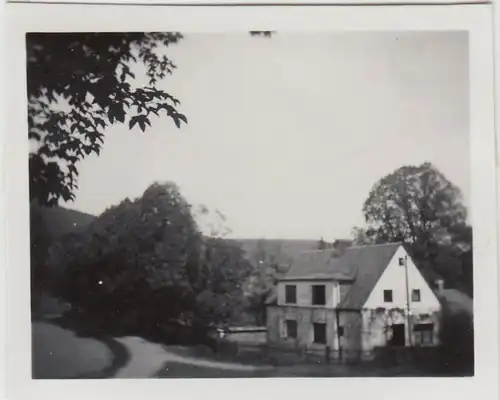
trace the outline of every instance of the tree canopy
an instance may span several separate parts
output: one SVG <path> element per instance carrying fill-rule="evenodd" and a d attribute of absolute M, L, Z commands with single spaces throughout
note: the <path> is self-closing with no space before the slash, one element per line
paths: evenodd
<path fill-rule="evenodd" d="M 249 278 L 246 282 L 246 289 L 248 304 L 248 308 L 250 312 L 254 317 L 257 323 L 262 325 L 266 323 L 266 312 L 267 302 L 271 297 L 276 286 L 278 273 L 280 266 L 277 258 L 281 251 L 281 244 L 275 244 L 273 249 L 269 249 L 264 240 L 259 240 L 255 248 L 248 256 L 250 262 L 252 266 L 252 272 Z"/>
<path fill-rule="evenodd" d="M 472 229 L 467 223 L 467 212 L 460 189 L 449 181 L 436 167 L 429 163 L 425 163 L 419 166 L 404 166 L 382 178 L 374 185 L 363 206 L 363 212 L 367 226 L 363 228 L 355 228 L 353 234 L 357 243 L 367 243 L 402 242 L 406 244 L 423 267 L 429 267 L 439 274 L 451 276 L 452 271 L 462 276 L 462 265 L 467 262 L 467 258 L 472 250 Z"/>
<path fill-rule="evenodd" d="M 75 307 L 104 321 L 125 319 L 136 326 L 156 324 L 167 321 L 183 321 L 187 324 L 205 324 L 209 322 L 221 322 L 231 317 L 241 298 L 239 285 L 243 276 L 249 271 L 239 249 L 232 248 L 219 239 L 203 238 L 190 212 L 190 205 L 184 200 L 175 184 L 154 184 L 147 189 L 141 198 L 132 201 L 128 199 L 107 210 L 90 224 L 84 232 L 67 238 L 51 250 L 51 264 L 56 265 L 65 265 L 66 269 L 58 286 L 58 295 Z"/>
<path fill-rule="evenodd" d="M 165 55 L 165 48 L 181 40 L 183 36 L 177 32 L 159 33 L 34 33 L 26 35 L 27 63 L 27 82 L 29 139 L 34 145 L 29 160 L 31 198 L 43 205 L 56 205 L 61 198 L 66 201 L 74 199 L 74 192 L 77 187 L 77 162 L 91 154 L 99 154 L 104 140 L 105 129 L 114 123 L 127 123 L 131 129 L 136 125 L 143 131 L 150 125 L 152 116 L 168 115 L 178 127 L 187 122 L 186 117 L 178 111 L 179 100 L 170 94 L 156 87 L 157 81 L 172 73 L 177 66 Z M 133 62 L 143 63 L 146 68 L 147 85 L 140 87 L 133 86 L 135 77 L 131 69 Z"/>

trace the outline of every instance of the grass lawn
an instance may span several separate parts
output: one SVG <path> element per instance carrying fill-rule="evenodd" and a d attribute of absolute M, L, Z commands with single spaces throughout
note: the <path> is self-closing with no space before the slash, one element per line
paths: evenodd
<path fill-rule="evenodd" d="M 271 371 L 267 371 L 258 372 L 256 371 L 238 371 L 200 366 L 175 362 L 167 362 L 157 374 L 157 378 L 245 378 L 266 377 L 273 376 Z"/>
<path fill-rule="evenodd" d="M 125 349 L 112 339 L 100 339 L 89 337 L 80 337 L 73 330 L 63 328 L 52 323 L 38 321 L 32 323 L 32 375 L 34 379 L 103 378 L 111 376 L 127 361 L 128 355 Z"/>
<path fill-rule="evenodd" d="M 158 378 L 260 378 L 283 377 L 314 377 L 323 378 L 346 377 L 400 377 L 427 376 L 423 372 L 407 366 L 402 366 L 387 368 L 363 366 L 335 365 L 322 366 L 308 365 L 298 365 L 283 367 L 276 367 L 270 370 L 242 371 L 237 371 L 199 366 L 174 362 L 167 362 L 157 375 Z"/>

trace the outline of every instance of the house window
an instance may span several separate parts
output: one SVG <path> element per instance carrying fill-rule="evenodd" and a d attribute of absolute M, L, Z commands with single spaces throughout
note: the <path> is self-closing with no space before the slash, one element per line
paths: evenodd
<path fill-rule="evenodd" d="M 326 344 L 326 324 L 324 323 L 313 323 L 313 331 L 314 337 L 313 339 L 314 343 L 322 344 Z"/>
<path fill-rule="evenodd" d="M 297 337 L 297 321 L 293 320 L 286 320 L 285 323 L 285 335 L 287 338 L 291 338 L 296 339 Z"/>
<path fill-rule="evenodd" d="M 286 285 L 285 288 L 285 303 L 295 304 L 296 302 L 296 285 Z"/>
<path fill-rule="evenodd" d="M 326 294 L 325 285 L 313 285 L 312 288 L 312 304 L 315 305 L 325 305 L 326 303 Z"/>
<path fill-rule="evenodd" d="M 412 302 L 419 302 L 421 301 L 420 294 L 420 290 L 418 289 L 413 289 L 412 292 Z"/>
<path fill-rule="evenodd" d="M 384 290 L 383 294 L 384 298 L 384 302 L 391 302 L 393 301 L 393 297 L 392 290 Z"/>
<path fill-rule="evenodd" d="M 416 345 L 424 346 L 433 344 L 433 331 L 434 325 L 431 323 L 424 324 L 416 324 L 414 327 L 414 340 Z"/>
<path fill-rule="evenodd" d="M 405 266 L 405 259 L 404 257 L 400 257 L 399 260 L 399 266 Z"/>
<path fill-rule="evenodd" d="M 338 335 L 339 337 L 343 337 L 344 335 L 344 328 L 343 326 L 339 326 L 338 329 Z"/>

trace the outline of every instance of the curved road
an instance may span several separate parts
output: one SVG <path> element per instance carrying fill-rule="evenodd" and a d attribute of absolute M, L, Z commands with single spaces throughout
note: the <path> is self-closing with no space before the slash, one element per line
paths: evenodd
<path fill-rule="evenodd" d="M 174 354 L 170 352 L 161 345 L 149 342 L 139 337 L 126 337 L 117 339 L 121 343 L 127 348 L 130 355 L 130 361 L 114 376 L 117 378 L 140 378 L 155 377 L 164 367 L 169 362 L 180 364 L 185 364 L 198 367 L 237 372 L 254 372 L 271 370 L 273 367 L 260 367 L 235 363 L 221 362 L 181 355 Z"/>

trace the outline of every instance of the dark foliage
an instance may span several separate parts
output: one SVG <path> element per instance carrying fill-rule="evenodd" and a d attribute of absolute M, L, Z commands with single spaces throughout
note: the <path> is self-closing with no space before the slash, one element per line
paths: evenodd
<path fill-rule="evenodd" d="M 441 343 L 439 369 L 441 373 L 449 375 L 472 375 L 474 372 L 474 333 L 473 320 L 472 316 L 463 311 L 452 310 L 448 304 L 444 301 L 441 318 L 439 339 Z"/>
<path fill-rule="evenodd" d="M 472 293 L 472 228 L 466 223 L 467 213 L 460 190 L 430 163 L 425 163 L 419 166 L 404 166 L 383 178 L 375 184 L 364 204 L 363 211 L 367 225 L 365 229 L 355 228 L 354 233 L 356 243 L 374 243 L 403 242 L 423 272 L 430 277 L 444 277 L 448 284 L 467 288 L 467 292 Z"/>
<path fill-rule="evenodd" d="M 105 129 L 115 123 L 127 123 L 130 128 L 138 125 L 143 132 L 150 125 L 152 116 L 168 115 L 178 127 L 187 122 L 186 117 L 177 110 L 179 100 L 162 90 L 156 88 L 156 83 L 174 70 L 176 66 L 164 53 L 166 47 L 178 42 L 183 36 L 178 33 L 168 32 L 164 33 L 31 33 L 26 35 L 27 65 L 27 82 L 29 138 L 36 146 L 29 159 L 30 183 L 30 197 L 43 205 L 56 205 L 61 198 L 66 201 L 74 199 L 78 173 L 76 163 L 91 154 L 99 154 L 104 140 Z M 134 63 L 143 63 L 146 68 L 147 85 L 143 87 L 133 87 L 134 76 L 131 67 Z"/>
<path fill-rule="evenodd" d="M 183 199 L 175 185 L 171 184 L 162 185 L 154 184 L 146 190 L 142 197 L 133 201 L 127 200 L 107 210 L 90 224 L 84 232 L 67 237 L 52 249 L 51 264 L 67 266 L 58 284 L 58 295 L 73 306 L 73 310 L 92 320 L 91 326 L 99 326 L 103 329 L 117 329 L 123 332 L 138 332 L 152 334 L 166 324 L 176 323 L 191 327 L 201 331 L 210 325 L 228 322 L 238 313 L 243 296 L 240 284 L 249 270 L 240 249 L 220 239 L 204 238 L 200 233 L 190 211 L 190 205 Z"/>

